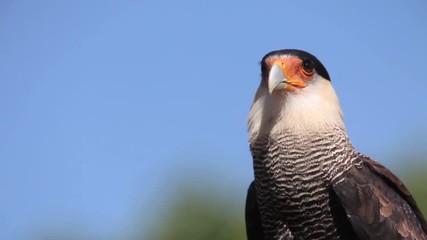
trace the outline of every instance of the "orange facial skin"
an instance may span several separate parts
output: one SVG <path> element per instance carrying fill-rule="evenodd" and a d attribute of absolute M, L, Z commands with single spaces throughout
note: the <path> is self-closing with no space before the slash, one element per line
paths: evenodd
<path fill-rule="evenodd" d="M 295 92 L 302 88 L 308 87 L 308 82 L 313 79 L 314 71 L 310 72 L 305 71 L 303 67 L 303 62 L 301 59 L 294 57 L 287 58 L 283 58 L 267 59 L 267 65 L 272 66 L 277 63 L 282 70 L 287 79 L 286 84 L 283 90 L 291 92 Z"/>

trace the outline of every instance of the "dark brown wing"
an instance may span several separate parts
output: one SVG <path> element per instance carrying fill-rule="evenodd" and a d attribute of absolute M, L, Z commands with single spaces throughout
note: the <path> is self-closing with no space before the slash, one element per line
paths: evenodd
<path fill-rule="evenodd" d="M 248 240 L 264 240 L 263 231 L 261 221 L 260 213 L 258 208 L 256 196 L 255 185 L 254 180 L 250 185 L 248 191 L 246 200 L 245 213 L 246 231 Z"/>
<path fill-rule="evenodd" d="M 361 239 L 427 239 L 427 225 L 411 194 L 403 184 L 396 176 L 383 166 L 371 159 L 366 157 L 361 157 L 361 164 L 349 170 L 343 181 L 333 184 L 333 190 L 344 208 L 356 234 Z"/>
<path fill-rule="evenodd" d="M 368 167 L 374 172 L 382 177 L 386 181 L 388 185 L 395 189 L 404 200 L 410 205 L 412 210 L 415 214 L 420 222 L 421 225 L 425 233 L 427 233 L 427 224 L 425 219 L 422 213 L 419 209 L 414 198 L 404 184 L 388 169 L 377 162 L 365 156 L 361 159 L 363 159 L 364 164 Z"/>

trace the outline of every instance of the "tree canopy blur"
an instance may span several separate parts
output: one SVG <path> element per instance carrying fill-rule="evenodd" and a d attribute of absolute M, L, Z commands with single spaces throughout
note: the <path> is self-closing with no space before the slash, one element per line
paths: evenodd
<path fill-rule="evenodd" d="M 145 239 L 152 240 L 171 240 L 180 239 L 203 240 L 213 240 L 246 239 L 244 220 L 244 203 L 237 202 L 235 196 L 231 196 L 227 199 L 222 199 L 207 192 L 207 189 L 191 189 L 185 194 L 178 197 L 177 201 L 173 202 L 166 213 L 148 234 L 150 236 L 141 236 L 141 240 Z"/>
<path fill-rule="evenodd" d="M 230 202 L 222 201 L 214 196 L 209 196 L 204 189 L 193 189 L 187 194 L 179 197 L 178 201 L 172 203 L 171 207 L 156 225 L 149 237 L 143 236 L 139 239 L 158 240 L 186 239 L 199 240 L 246 239 L 244 220 L 244 202 L 238 203 L 230 196 Z M 423 214 L 427 217 L 427 189 L 424 184 L 427 183 L 427 165 L 420 168 L 403 172 L 402 179 L 413 194 Z"/>
<path fill-rule="evenodd" d="M 243 189 L 240 193 L 235 192 L 227 196 L 215 194 L 212 190 L 212 186 L 205 186 L 202 184 L 197 187 L 190 186 L 184 182 L 177 182 L 177 188 L 182 190 L 177 191 L 171 198 L 167 198 L 166 207 L 158 211 L 160 216 L 150 219 L 151 224 L 148 231 L 140 232 L 134 232 L 126 235 L 116 234 L 109 239 L 151 240 L 173 240 L 178 239 L 201 240 L 226 240 L 231 239 L 238 240 L 242 240 L 246 239 L 244 216 L 244 209 L 246 189 Z M 427 213 L 427 188 L 424 186 L 427 181 L 427 165 L 420 161 L 418 161 L 418 168 L 404 171 L 405 168 L 400 168 L 399 175 L 414 196 L 425 217 Z M 78 234 L 72 231 L 64 230 L 58 235 L 48 234 L 39 239 L 71 240 L 86 239 L 105 239 L 103 238 L 91 236 L 89 237 Z M 137 219 L 135 222 L 136 229 L 139 229 L 140 224 Z M 141 216 L 142 219 L 148 216 Z M 232 184 L 228 187 L 232 188 Z"/>

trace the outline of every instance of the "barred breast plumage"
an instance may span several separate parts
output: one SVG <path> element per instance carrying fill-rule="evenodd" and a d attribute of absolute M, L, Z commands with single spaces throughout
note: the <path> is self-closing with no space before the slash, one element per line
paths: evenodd
<path fill-rule="evenodd" d="M 282 233 L 284 225 L 288 227 L 295 237 L 301 236 L 305 239 L 318 239 L 322 237 L 328 239 L 339 239 L 340 234 L 334 224 L 334 220 L 330 208 L 329 193 L 329 186 L 332 181 L 339 181 L 342 174 L 354 164 L 358 154 L 353 148 L 344 130 L 336 126 L 327 132 L 313 132 L 302 135 L 294 132 L 290 129 L 262 136 L 251 144 L 251 149 L 254 161 L 254 167 L 260 211 L 265 213 L 263 224 L 267 239 L 277 239 Z M 283 216 L 286 216 L 286 222 L 284 222 Z"/>

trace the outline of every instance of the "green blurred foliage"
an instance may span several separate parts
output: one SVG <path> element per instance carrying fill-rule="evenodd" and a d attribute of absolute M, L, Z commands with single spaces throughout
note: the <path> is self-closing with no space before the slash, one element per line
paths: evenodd
<path fill-rule="evenodd" d="M 203 240 L 213 240 L 246 239 L 244 220 L 244 203 L 238 203 L 235 196 L 229 196 L 225 199 L 208 193 L 209 189 L 190 189 L 178 197 L 177 201 L 171 203 L 170 209 L 166 213 L 155 225 L 148 234 L 148 236 L 141 236 L 140 240 L 171 240 L 180 239 Z"/>
<path fill-rule="evenodd" d="M 424 216 L 425 217 L 427 217 L 427 185 L 426 187 L 427 179 L 427 164 L 416 169 L 413 169 L 408 171 L 404 174 L 402 179 L 414 197 L 418 205 Z"/>
<path fill-rule="evenodd" d="M 196 240 L 211 240 L 234 239 L 246 239 L 244 220 L 244 202 L 239 203 L 234 203 L 237 196 L 229 196 L 229 202 L 223 201 L 217 197 L 206 193 L 207 190 L 199 189 L 190 189 L 181 196 L 179 200 L 173 203 L 170 208 L 152 230 L 149 237 L 144 236 L 139 239 L 158 240 L 187 239 Z M 404 172 L 402 179 L 413 194 L 422 212 L 427 216 L 427 188 L 424 183 L 427 183 L 427 164 Z"/>
<path fill-rule="evenodd" d="M 176 188 L 181 190 L 175 192 L 175 195 L 165 198 L 163 207 L 157 211 L 158 216 L 150 216 L 150 226 L 142 228 L 144 232 L 134 232 L 127 235 L 122 234 L 118 234 L 107 239 L 154 240 L 174 240 L 178 239 L 193 240 L 246 240 L 244 217 L 244 209 L 246 189 L 238 192 L 229 191 L 225 191 L 225 188 L 234 189 L 232 184 L 227 187 L 222 186 L 221 194 L 212 186 L 201 184 L 196 186 L 179 181 L 176 181 Z M 417 166 L 407 171 L 405 167 L 399 168 L 398 174 L 414 196 L 418 204 L 425 216 L 427 216 L 427 188 L 424 183 L 427 183 L 427 164 L 420 164 L 424 161 L 416 161 L 406 165 Z M 43 234 L 44 237 L 36 239 L 48 240 L 50 239 L 61 240 L 94 239 L 106 239 L 98 237 L 83 237 L 84 235 L 71 231 L 59 231 L 64 234 Z M 134 230 L 139 228 L 140 222 L 136 219 Z M 141 214 L 141 218 L 145 218 L 144 214 Z M 204 181 L 198 179 L 199 183 Z"/>

